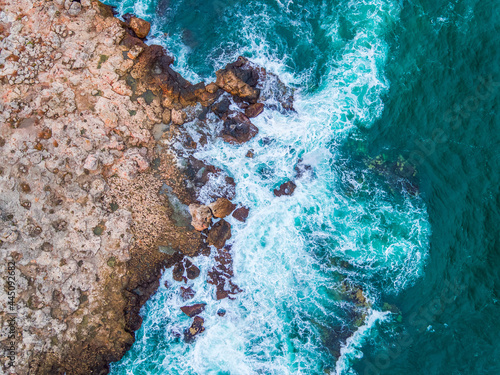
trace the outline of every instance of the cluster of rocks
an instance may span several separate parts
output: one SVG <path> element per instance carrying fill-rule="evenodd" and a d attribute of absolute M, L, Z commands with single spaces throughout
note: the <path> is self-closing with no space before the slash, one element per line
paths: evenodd
<path fill-rule="evenodd" d="M 249 208 L 243 207 L 236 209 L 236 205 L 226 198 L 221 197 L 208 205 L 192 204 L 188 208 L 192 216 L 192 226 L 203 234 L 205 244 L 216 248 L 217 253 L 215 257 L 216 264 L 208 274 L 207 282 L 216 286 L 216 299 L 219 300 L 230 296 L 242 291 L 230 280 L 233 275 L 232 264 L 231 247 L 226 245 L 226 241 L 231 238 L 231 225 L 224 219 L 232 213 L 234 218 L 240 221 L 245 221 L 249 212 Z M 184 336 L 186 342 L 192 342 L 196 335 L 203 332 L 203 318 L 196 315 L 204 311 L 204 304 L 195 304 L 181 307 L 182 311 L 190 317 L 196 316 L 190 328 L 185 331 Z M 200 270 L 185 257 L 172 268 L 173 279 L 179 282 L 186 282 L 199 276 Z M 181 286 L 181 295 L 184 300 L 190 300 L 195 294 L 191 287 L 185 288 Z M 213 219 L 218 221 L 212 225 Z M 222 317 L 225 313 L 219 313 Z"/>

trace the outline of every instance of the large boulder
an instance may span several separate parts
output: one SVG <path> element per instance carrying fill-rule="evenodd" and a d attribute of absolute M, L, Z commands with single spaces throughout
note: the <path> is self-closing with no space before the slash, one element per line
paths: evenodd
<path fill-rule="evenodd" d="M 256 103 L 260 95 L 260 89 L 256 88 L 259 81 L 259 69 L 251 65 L 247 59 L 240 56 L 236 62 L 226 65 L 226 67 L 216 72 L 217 79 L 216 83 L 221 89 L 250 103 Z"/>
<path fill-rule="evenodd" d="M 220 198 L 216 201 L 208 205 L 210 208 L 214 216 L 218 218 L 223 218 L 229 215 L 236 207 L 236 205 L 234 204 L 229 200 L 225 198 Z"/>
<path fill-rule="evenodd" d="M 196 204 L 189 205 L 189 210 L 191 214 L 192 218 L 192 222 L 191 223 L 194 228 L 198 231 L 202 231 L 206 229 L 210 226 L 212 218 L 212 212 L 208 206 Z"/>
<path fill-rule="evenodd" d="M 241 144 L 247 142 L 258 134 L 258 128 L 250 122 L 250 120 L 244 114 L 240 113 L 236 113 L 224 121 L 223 128 L 221 135 L 224 141 L 233 144 Z"/>
<path fill-rule="evenodd" d="M 209 245 L 212 245 L 219 249 L 223 248 L 227 240 L 231 238 L 231 226 L 228 222 L 222 219 L 214 225 L 210 230 L 208 234 L 207 240 Z"/>
<path fill-rule="evenodd" d="M 142 39 L 146 38 L 150 31 L 151 26 L 150 23 L 129 13 L 123 16 L 125 22 L 130 29 L 134 32 L 137 37 Z"/>
<path fill-rule="evenodd" d="M 262 103 L 254 103 L 256 104 L 252 104 L 245 109 L 245 114 L 248 118 L 252 118 L 256 117 L 263 112 L 264 106 L 264 104 Z"/>
<path fill-rule="evenodd" d="M 198 303 L 200 304 L 196 304 L 189 306 L 184 306 L 180 308 L 182 312 L 183 312 L 190 317 L 193 317 L 200 314 L 200 313 L 204 311 L 205 307 L 206 304 Z"/>
<path fill-rule="evenodd" d="M 245 207 L 240 207 L 233 212 L 232 216 L 239 221 L 244 222 L 245 222 L 249 214 L 249 208 Z"/>

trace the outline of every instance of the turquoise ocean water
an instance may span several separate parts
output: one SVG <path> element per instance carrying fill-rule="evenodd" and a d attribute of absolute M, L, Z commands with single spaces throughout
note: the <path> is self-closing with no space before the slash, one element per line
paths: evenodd
<path fill-rule="evenodd" d="M 499 108 L 500 76 L 500 3 L 488 0 L 414 1 L 376 0 L 350 1 L 234 0 L 129 0 L 108 2 L 121 13 L 132 12 L 152 22 L 152 42 L 163 44 L 176 58 L 175 68 L 193 82 L 215 80 L 215 71 L 242 54 L 275 74 L 295 90 L 295 113 L 284 114 L 268 109 L 254 121 L 260 130 L 259 135 L 244 146 L 232 146 L 219 141 L 199 149 L 196 156 L 227 171 L 237 181 L 237 201 L 251 208 L 247 223 L 231 222 L 235 283 L 244 291 L 231 300 L 216 301 L 214 286 L 206 284 L 206 275 L 214 263 L 213 256 L 192 259 L 201 268 L 201 276 L 189 284 L 196 292 L 193 302 L 206 303 L 204 331 L 193 344 L 183 342 L 182 333 L 192 322 L 181 311 L 180 284 L 172 280 L 170 269 L 164 273 L 162 286 L 143 309 L 144 323 L 136 335 L 137 342 L 120 362 L 113 364 L 111 374 L 397 374 L 500 374 L 500 276 L 499 211 L 500 129 Z M 342 296 L 342 282 L 362 287 L 371 305 L 363 320 L 352 316 L 353 305 Z M 297 189 L 291 197 L 274 197 L 271 190 L 292 177 L 299 159 L 313 170 L 296 181 Z M 255 151 L 254 159 L 244 158 L 250 147 Z M 215 314 L 221 308 L 227 312 L 223 318 Z"/>

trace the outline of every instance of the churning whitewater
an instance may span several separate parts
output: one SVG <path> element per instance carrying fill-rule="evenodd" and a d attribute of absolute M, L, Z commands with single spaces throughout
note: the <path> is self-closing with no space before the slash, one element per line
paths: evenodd
<path fill-rule="evenodd" d="M 389 50 L 384 38 L 398 20 L 400 8 L 397 1 L 377 0 L 330 2 L 310 1 L 297 4 L 293 1 L 213 2 L 195 6 L 189 1 L 158 2 L 142 0 L 117 2 L 119 13 L 132 12 L 151 21 L 156 43 L 162 43 L 177 59 L 175 68 L 193 81 L 200 79 L 211 82 L 215 77 L 207 75 L 242 55 L 279 76 L 284 83 L 295 88 L 294 114 L 268 110 L 254 120 L 260 134 L 245 145 L 237 146 L 218 141 L 199 148 L 195 157 L 227 171 L 236 181 L 236 202 L 251 208 L 246 224 L 230 218 L 234 234 L 229 242 L 232 247 L 235 283 L 243 290 L 232 299 L 215 300 L 215 286 L 207 283 L 207 273 L 215 264 L 214 255 L 190 259 L 201 271 L 201 276 L 185 284 L 173 281 L 171 269 L 165 271 L 158 291 L 142 310 L 144 321 L 133 346 L 122 360 L 111 366 L 112 374 L 347 374 L 354 373 L 351 365 L 361 354 L 360 348 L 366 340 L 377 335 L 379 327 L 397 319 L 397 314 L 383 307 L 382 293 L 396 294 L 408 287 L 422 274 L 428 250 L 429 227 L 425 205 L 419 197 L 386 180 L 366 157 L 362 163 L 352 163 L 347 145 L 360 145 L 363 140 L 362 129 L 370 127 L 383 111 L 383 96 L 390 86 L 383 72 Z M 192 343 L 183 342 L 182 334 L 192 321 L 179 308 L 185 304 L 179 289 L 188 285 L 196 292 L 191 303 L 205 303 L 205 331 Z M 367 298 L 368 312 L 353 322 L 349 303 L 343 296 L 346 283 L 360 287 Z M 292 196 L 275 197 L 272 190 L 289 179 L 295 179 L 297 188 Z M 300 178 L 296 178 L 296 165 L 310 166 Z M 208 193 L 199 200 L 208 205 Z M 254 158 L 244 157 L 253 148 Z M 226 312 L 223 318 L 216 313 L 222 310 Z M 195 22 L 190 13 L 199 14 Z M 193 131 L 195 142 L 199 136 Z M 361 145 L 355 153 L 362 153 Z"/>

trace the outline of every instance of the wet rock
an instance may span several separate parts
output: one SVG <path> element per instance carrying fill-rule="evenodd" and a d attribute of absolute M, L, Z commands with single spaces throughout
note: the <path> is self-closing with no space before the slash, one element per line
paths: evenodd
<path fill-rule="evenodd" d="M 200 273 L 200 269 L 189 261 L 190 260 L 186 260 L 186 266 L 185 264 L 186 270 L 186 274 L 188 279 L 192 280 L 198 277 Z"/>
<path fill-rule="evenodd" d="M 220 198 L 214 202 L 208 205 L 210 208 L 212 212 L 214 217 L 221 218 L 223 218 L 229 215 L 236 207 L 236 205 L 232 203 L 232 202 L 225 198 Z"/>
<path fill-rule="evenodd" d="M 144 20 L 134 16 L 132 16 L 127 23 L 128 25 L 134 32 L 137 36 L 138 37 L 142 39 L 146 38 L 149 33 L 150 29 L 150 23 Z"/>
<path fill-rule="evenodd" d="M 299 160 L 299 161 L 295 167 L 294 168 L 294 169 L 296 173 L 296 178 L 300 178 L 304 176 L 304 175 L 308 173 L 312 173 L 312 168 L 310 165 L 304 164 L 302 160 Z"/>
<path fill-rule="evenodd" d="M 233 212 L 232 216 L 239 221 L 244 222 L 245 222 L 249 214 L 249 208 L 245 207 L 240 207 Z"/>
<path fill-rule="evenodd" d="M 241 113 L 237 113 L 224 121 L 223 128 L 221 135 L 224 141 L 233 144 L 241 144 L 247 142 L 258 134 L 258 128 L 250 122 L 250 120 L 245 115 Z"/>
<path fill-rule="evenodd" d="M 264 104 L 262 103 L 254 103 L 256 104 L 252 104 L 245 109 L 245 114 L 248 118 L 252 118 L 256 117 L 263 112 L 264 108 Z"/>
<path fill-rule="evenodd" d="M 184 332 L 184 340 L 188 343 L 190 343 L 194 341 L 196 335 L 197 335 L 201 333 L 206 329 L 203 327 L 204 321 L 204 319 L 198 316 L 196 316 L 190 328 Z"/>
<path fill-rule="evenodd" d="M 227 240 L 231 238 L 231 226 L 228 222 L 222 219 L 220 221 L 213 225 L 208 234 L 207 241 L 209 245 L 212 245 L 219 249 L 223 248 Z"/>
<path fill-rule="evenodd" d="M 226 65 L 226 67 L 216 72 L 217 79 L 216 84 L 225 91 L 250 103 L 256 103 L 260 95 L 260 90 L 256 88 L 259 78 L 259 74 L 256 68 L 250 65 L 247 59 L 240 56 L 236 62 Z"/>
<path fill-rule="evenodd" d="M 226 314 L 226 310 L 222 309 L 220 309 L 217 311 L 217 315 L 221 317 L 225 316 Z"/>
<path fill-rule="evenodd" d="M 223 99 L 216 103 L 212 105 L 212 111 L 220 118 L 222 118 L 229 110 L 231 103 L 229 99 L 227 98 L 223 98 Z"/>
<path fill-rule="evenodd" d="M 216 299 L 219 300 L 230 297 L 230 296 L 241 292 L 241 289 L 236 285 L 231 280 L 234 275 L 232 260 L 231 249 L 229 246 L 222 249 L 218 249 L 215 258 L 216 264 L 208 273 L 208 277 L 207 281 L 208 283 L 216 286 Z"/>
<path fill-rule="evenodd" d="M 187 288 L 182 287 L 180 288 L 181 294 L 181 296 L 184 301 L 186 301 L 193 298 L 195 295 L 195 293 L 191 287 L 187 287 Z"/>
<path fill-rule="evenodd" d="M 250 149 L 245 156 L 248 158 L 252 158 L 254 157 L 254 153 L 253 149 Z"/>
<path fill-rule="evenodd" d="M 173 279 L 180 282 L 185 280 L 184 275 L 183 277 L 185 269 L 183 264 L 179 262 L 180 263 L 175 264 L 172 271 L 173 277 Z"/>
<path fill-rule="evenodd" d="M 190 317 L 193 317 L 200 314 L 200 313 L 204 311 L 205 307 L 206 304 L 193 304 L 195 305 L 188 306 L 184 306 L 180 308 L 182 311 L 183 312 Z"/>
<path fill-rule="evenodd" d="M 202 231 L 206 229 L 210 226 L 212 218 L 212 212 L 208 206 L 196 204 L 189 205 L 189 210 L 191 214 L 192 218 L 192 222 L 191 223 L 194 228 L 198 231 Z"/>
<path fill-rule="evenodd" d="M 278 197 L 285 195 L 292 195 L 296 187 L 295 183 L 291 181 L 288 181 L 280 185 L 279 189 L 275 189 L 274 191 L 274 195 Z"/>

